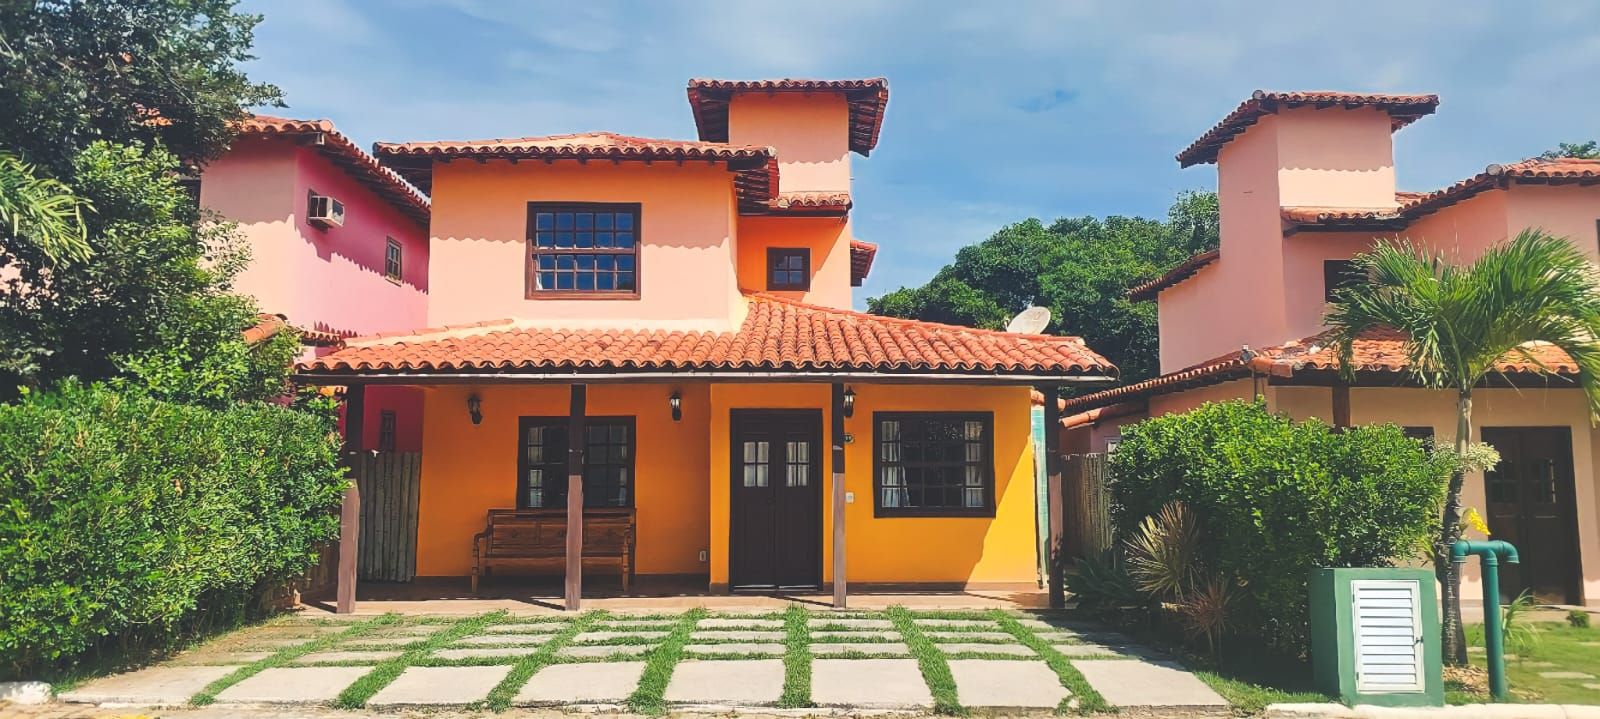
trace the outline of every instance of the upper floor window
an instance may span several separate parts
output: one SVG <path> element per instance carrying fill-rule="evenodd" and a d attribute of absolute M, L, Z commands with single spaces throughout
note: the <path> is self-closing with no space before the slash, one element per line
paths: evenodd
<path fill-rule="evenodd" d="M 806 248 L 768 248 L 768 290 L 784 290 L 805 291 L 810 289 L 810 250 Z"/>
<path fill-rule="evenodd" d="M 640 205 L 636 203 L 529 203 L 529 225 L 526 296 L 531 299 L 549 297 L 638 297 Z"/>
<path fill-rule="evenodd" d="M 938 412 L 877 412 L 873 417 L 875 436 L 874 474 L 875 516 L 994 516 L 993 419 L 992 413 Z"/>
<path fill-rule="evenodd" d="M 393 282 L 399 283 L 402 279 L 402 245 L 393 238 L 387 238 L 386 241 L 384 274 L 386 278 Z"/>
<path fill-rule="evenodd" d="M 1353 260 L 1344 259 L 1324 260 L 1324 273 L 1325 301 L 1332 302 L 1337 291 L 1360 283 L 1364 279 L 1356 268 Z"/>

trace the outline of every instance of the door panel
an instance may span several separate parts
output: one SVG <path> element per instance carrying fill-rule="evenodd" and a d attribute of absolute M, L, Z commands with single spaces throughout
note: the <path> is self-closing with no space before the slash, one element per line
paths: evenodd
<path fill-rule="evenodd" d="M 820 585 L 821 529 L 820 456 L 821 416 L 819 411 L 734 410 L 732 416 L 732 479 L 730 516 L 730 582 L 735 590 L 774 590 L 784 588 L 813 588 Z"/>
<path fill-rule="evenodd" d="M 1544 602 L 1575 603 L 1578 599 L 1579 564 L 1576 524 L 1576 507 L 1570 430 L 1563 427 L 1484 427 L 1483 440 L 1499 450 L 1502 462 L 1485 476 L 1488 522 L 1494 538 L 1511 542 L 1519 551 L 1520 564 L 1501 564 L 1501 597 L 1508 602 L 1526 589 Z"/>

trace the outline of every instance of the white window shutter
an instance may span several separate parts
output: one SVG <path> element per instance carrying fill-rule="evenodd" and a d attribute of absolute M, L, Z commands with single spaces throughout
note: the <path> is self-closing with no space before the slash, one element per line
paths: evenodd
<path fill-rule="evenodd" d="M 1420 587 L 1415 580 L 1356 580 L 1351 582 L 1357 691 L 1366 693 L 1424 692 L 1422 629 L 1421 624 Z"/>

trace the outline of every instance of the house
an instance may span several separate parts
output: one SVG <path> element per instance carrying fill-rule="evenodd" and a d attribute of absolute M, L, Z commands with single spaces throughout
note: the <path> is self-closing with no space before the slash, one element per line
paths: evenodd
<path fill-rule="evenodd" d="M 639 586 L 686 586 L 695 592 L 831 590 L 841 605 L 848 587 L 903 585 L 934 589 L 1038 587 L 1029 388 L 1109 381 L 1116 369 L 1074 337 L 1012 334 L 874 316 L 851 311 L 852 290 L 871 269 L 878 247 L 854 238 L 850 162 L 876 148 L 889 94 L 881 80 L 690 81 L 687 89 L 697 140 L 651 139 L 601 132 L 503 139 L 376 143 L 374 156 L 432 197 L 427 329 L 346 339 L 340 349 L 300 364 L 300 382 L 345 386 L 352 404 L 391 386 L 419 389 L 423 406 L 421 475 L 413 537 L 416 575 L 501 581 L 476 559 L 500 551 L 488 517 L 521 517 L 507 551 L 548 561 L 530 571 L 565 575 L 565 606 L 577 608 L 585 592 L 613 591 L 634 572 Z M 338 606 L 354 607 L 353 581 L 343 582 Z M 354 548 L 347 548 L 340 570 L 353 577 Z"/>
<path fill-rule="evenodd" d="M 1147 417 L 1187 410 L 1207 401 L 1261 397 L 1270 409 L 1340 425 L 1392 422 L 1418 438 L 1454 439 L 1454 395 L 1415 387 L 1408 374 L 1401 335 L 1375 330 L 1355 343 L 1356 381 L 1345 384 L 1321 319 L 1331 292 L 1347 279 L 1350 259 L 1382 238 L 1402 237 L 1465 262 L 1530 226 L 1569 238 L 1585 253 L 1600 260 L 1600 160 L 1534 159 L 1491 165 L 1479 174 L 1433 192 L 1397 192 L 1393 156 L 1393 132 L 1433 113 L 1439 102 L 1434 95 L 1379 95 L 1333 92 L 1257 92 L 1176 157 L 1182 166 L 1216 164 L 1221 217 L 1221 248 L 1194 256 L 1167 273 L 1128 292 L 1131 299 L 1158 303 L 1161 376 L 1153 379 L 1073 398 L 1063 404 L 1063 446 L 1068 453 L 1101 453 L 1114 448 L 1121 426 Z M 1548 601 L 1600 607 L 1600 496 L 1595 479 L 1600 447 L 1583 394 L 1569 381 L 1578 369 L 1568 356 L 1546 345 L 1528 349 L 1558 375 L 1544 376 L 1526 359 L 1508 357 L 1500 363 L 1501 375 L 1474 393 L 1473 440 L 1491 443 L 1504 458 L 1495 471 L 1469 476 L 1463 500 L 1483 513 L 1495 535 L 1519 545 L 1523 561 L 1501 574 L 1511 597 L 1526 587 Z M 1464 597 L 1482 596 L 1479 588 L 1467 587 Z"/>
<path fill-rule="evenodd" d="M 412 329 L 427 324 L 429 257 L 429 200 L 324 120 L 301 120 L 255 115 L 242 122 L 230 150 L 201 168 L 197 178 L 200 207 L 236 224 L 248 245 L 250 261 L 235 281 L 235 290 L 253 296 L 265 314 L 255 336 L 288 324 L 300 329 L 309 356 L 330 350 L 346 337 Z M 421 392 L 413 388 L 394 387 L 375 390 L 366 397 L 366 447 L 415 452 L 421 447 Z"/>

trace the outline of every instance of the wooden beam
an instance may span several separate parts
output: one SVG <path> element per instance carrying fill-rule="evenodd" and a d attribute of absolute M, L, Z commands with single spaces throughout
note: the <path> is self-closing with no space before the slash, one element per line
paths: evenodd
<path fill-rule="evenodd" d="M 362 456 L 364 425 L 364 385 L 357 384 L 346 387 L 344 461 L 350 483 L 342 496 L 338 553 L 336 604 L 336 614 L 350 614 L 356 610 L 356 587 L 358 579 L 358 562 L 360 523 L 359 469 L 363 466 Z"/>
<path fill-rule="evenodd" d="M 1331 401 L 1332 421 L 1335 428 L 1342 429 L 1351 427 L 1350 387 L 1347 383 L 1339 382 L 1332 387 L 1332 397 Z"/>
<path fill-rule="evenodd" d="M 581 608 L 582 578 L 582 559 L 584 532 L 584 506 L 582 481 L 584 469 L 586 384 L 572 384 L 570 392 L 568 439 L 568 476 L 565 599 L 565 609 L 578 612 Z"/>
<path fill-rule="evenodd" d="M 1047 477 L 1047 502 L 1049 531 L 1046 544 L 1049 607 L 1054 608 L 1064 608 L 1065 604 L 1064 576 L 1062 564 L 1065 532 L 1064 510 L 1065 506 L 1060 437 L 1060 407 L 1058 401 L 1058 387 L 1046 384 L 1038 389 L 1044 396 L 1043 415 L 1044 419 L 1045 457 Z"/>
<path fill-rule="evenodd" d="M 831 388 L 831 428 L 830 435 L 832 472 L 833 588 L 833 603 L 836 608 L 847 608 L 846 504 L 845 437 L 843 408 L 845 387 L 844 383 L 832 383 Z"/>

